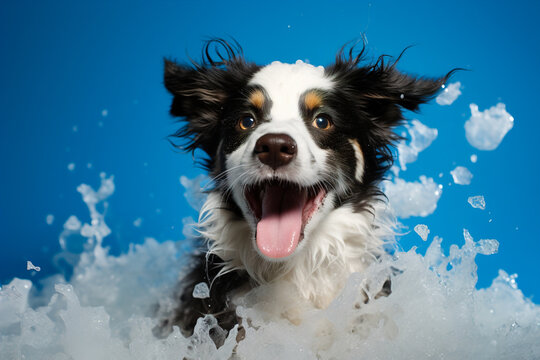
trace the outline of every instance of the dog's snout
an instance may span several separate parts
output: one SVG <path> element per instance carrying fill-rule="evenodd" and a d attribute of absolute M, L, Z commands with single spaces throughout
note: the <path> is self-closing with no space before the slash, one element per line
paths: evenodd
<path fill-rule="evenodd" d="M 293 138 L 286 134 L 266 134 L 258 139 L 255 145 L 254 152 L 261 162 L 269 166 L 274 170 L 291 162 L 297 154 L 297 145 Z"/>

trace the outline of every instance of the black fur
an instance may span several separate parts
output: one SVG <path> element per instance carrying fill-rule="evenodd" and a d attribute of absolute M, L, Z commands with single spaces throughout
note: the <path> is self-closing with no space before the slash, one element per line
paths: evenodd
<path fill-rule="evenodd" d="M 206 168 L 210 171 L 216 171 L 215 167 L 219 158 L 217 150 L 226 128 L 223 124 L 229 111 L 237 111 L 233 105 L 240 103 L 244 100 L 242 95 L 249 79 L 260 67 L 254 64 L 246 62 L 238 45 L 236 49 L 224 40 L 218 39 L 207 42 L 204 50 L 203 60 L 200 64 L 193 62 L 191 66 L 178 64 L 170 60 L 165 59 L 164 85 L 174 97 L 170 110 L 171 115 L 182 118 L 186 121 L 186 125 L 178 130 L 173 136 L 188 141 L 182 145 L 174 144 L 184 150 L 192 151 L 199 148 L 207 153 Z M 222 56 L 220 50 L 227 52 L 227 59 Z M 216 53 L 212 57 L 212 47 Z"/>
<path fill-rule="evenodd" d="M 185 335 L 191 335 L 198 318 L 211 313 L 218 321 L 220 327 L 228 331 L 238 323 L 235 310 L 230 301 L 229 294 L 236 289 L 243 286 L 250 286 L 249 276 L 245 272 L 236 271 L 225 274 L 218 277 L 217 275 L 221 267 L 222 260 L 214 255 L 201 254 L 193 257 L 192 268 L 179 284 L 179 290 L 175 297 L 177 305 L 172 314 L 164 318 L 154 332 L 159 337 L 167 335 L 172 331 L 172 326 L 179 326 Z M 210 284 L 210 297 L 202 299 L 192 297 L 194 286 L 202 282 Z"/>

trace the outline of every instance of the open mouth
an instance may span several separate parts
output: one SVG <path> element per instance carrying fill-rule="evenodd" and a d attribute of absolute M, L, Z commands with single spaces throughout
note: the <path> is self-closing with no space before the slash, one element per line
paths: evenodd
<path fill-rule="evenodd" d="M 326 195 L 326 191 L 320 187 L 303 187 L 297 184 L 274 180 L 250 186 L 245 190 L 245 196 L 251 210 L 257 222 L 256 237 L 256 243 L 260 252 L 267 257 L 277 259 L 287 257 L 293 253 L 304 236 L 304 229 L 306 225 L 317 211 L 322 203 Z"/>

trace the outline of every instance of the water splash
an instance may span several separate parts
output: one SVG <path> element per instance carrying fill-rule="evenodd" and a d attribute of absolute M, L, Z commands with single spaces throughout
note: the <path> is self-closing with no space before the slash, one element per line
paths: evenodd
<path fill-rule="evenodd" d="M 282 310 L 267 300 L 276 295 L 272 285 L 263 286 L 234 301 L 238 304 L 238 314 L 245 328 L 245 339 L 237 341 L 238 329 L 234 328 L 229 334 L 220 328 L 212 316 L 200 317 L 193 336 L 185 338 L 177 328 L 165 339 L 156 339 L 151 332 L 160 317 L 153 312 L 157 304 L 165 311 L 173 307 L 172 294 L 179 275 L 184 273 L 185 255 L 192 247 L 189 241 L 159 243 L 153 239 L 146 239 L 142 245 L 132 245 L 126 254 L 111 257 L 101 240 L 111 232 L 105 221 L 106 201 L 114 192 L 113 178 L 102 175 L 100 188 L 96 191 L 87 185 L 78 188 L 90 212 L 91 223 L 82 224 L 74 215 L 67 220 L 60 236 L 65 245 L 64 252 L 69 252 L 70 242 L 83 236 L 86 242 L 82 252 L 78 253 L 71 280 L 67 282 L 62 276 L 50 278 L 39 302 L 29 280 L 15 279 L 0 289 L 0 353 L 4 358 L 107 359 L 175 359 L 182 358 L 229 359 L 234 352 L 239 359 L 333 359 L 387 359 L 391 358 L 410 359 L 435 357 L 449 359 L 527 359 L 540 357 L 540 307 L 525 298 L 518 288 L 515 275 L 508 275 L 502 270 L 489 288 L 476 290 L 477 281 L 475 257 L 479 254 L 490 255 L 498 250 L 497 240 L 474 240 L 468 231 L 464 230 L 465 245 L 452 245 L 448 256 L 441 251 L 441 238 L 435 237 L 424 256 L 413 250 L 386 255 L 369 267 L 365 273 L 352 275 L 341 293 L 327 309 L 320 310 L 301 303 L 292 288 L 284 295 L 291 298 L 290 304 L 303 309 L 301 321 L 294 324 L 280 317 Z M 374 289 L 379 289 L 390 275 L 392 279 L 392 295 L 376 299 Z M 364 304 L 364 293 L 371 300 Z M 32 307 L 31 303 L 42 303 L 37 307 Z M 217 349 L 215 342 L 224 344 Z"/>

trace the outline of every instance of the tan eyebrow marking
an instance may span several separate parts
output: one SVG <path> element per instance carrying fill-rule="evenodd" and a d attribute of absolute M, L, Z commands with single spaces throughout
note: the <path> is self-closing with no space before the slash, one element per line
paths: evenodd
<path fill-rule="evenodd" d="M 304 100 L 305 105 L 308 110 L 313 110 L 318 107 L 322 106 L 322 97 L 317 93 L 313 91 L 310 91 L 305 95 Z"/>
<path fill-rule="evenodd" d="M 249 99 L 250 103 L 259 109 L 262 109 L 264 105 L 265 99 L 263 92 L 260 90 L 254 90 L 250 95 Z"/>

